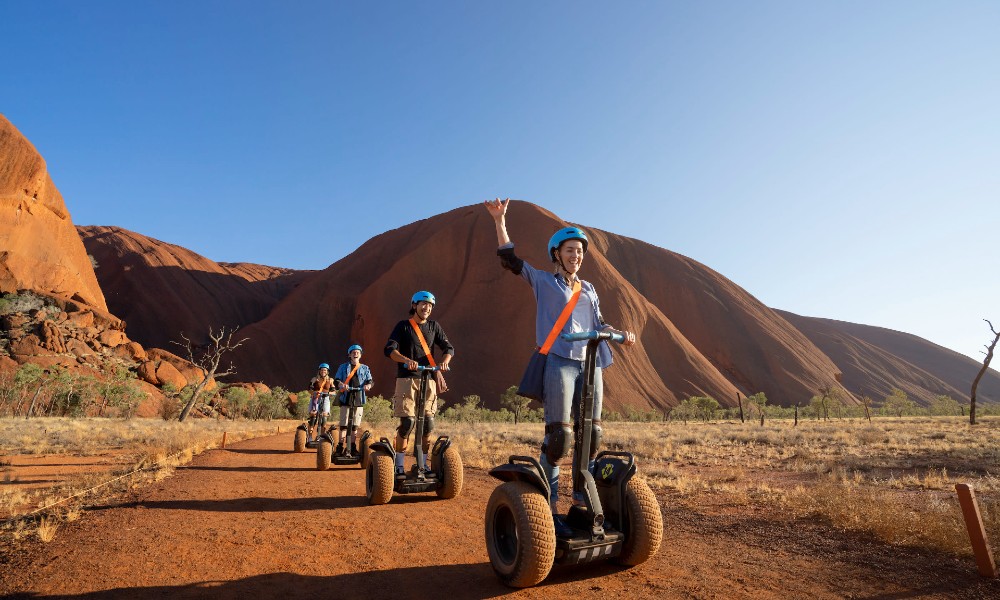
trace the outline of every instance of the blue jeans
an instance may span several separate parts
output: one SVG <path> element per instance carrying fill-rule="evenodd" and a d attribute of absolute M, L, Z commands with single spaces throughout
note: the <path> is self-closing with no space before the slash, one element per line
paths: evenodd
<path fill-rule="evenodd" d="M 546 360 L 543 379 L 544 413 L 546 425 L 554 423 L 574 423 L 574 414 L 578 410 L 584 382 L 584 362 L 549 354 Z M 540 457 L 540 463 L 550 484 L 550 505 L 554 513 L 558 496 L 559 474 L 559 466 L 550 464 L 544 451 Z M 602 369 L 595 366 L 594 381 L 594 402 L 591 418 L 600 421 L 602 409 L 603 391 Z M 543 444 L 548 443 L 548 433 Z M 573 461 L 577 460 L 574 451 Z"/>

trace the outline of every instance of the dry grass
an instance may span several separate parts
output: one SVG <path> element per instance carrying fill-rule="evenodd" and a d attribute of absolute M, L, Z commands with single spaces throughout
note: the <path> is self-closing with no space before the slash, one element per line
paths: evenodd
<path fill-rule="evenodd" d="M 748 508 L 774 518 L 818 520 L 843 529 L 873 535 L 889 543 L 921 547 L 962 555 L 972 553 L 955 492 L 955 483 L 969 483 L 976 491 L 988 533 L 996 545 L 1000 540 L 1000 418 L 986 417 L 974 429 L 959 417 L 879 418 L 875 420 L 802 421 L 794 428 L 791 421 L 770 421 L 764 425 L 737 422 L 687 423 L 605 423 L 604 448 L 634 452 L 642 476 L 653 486 L 696 509 L 710 503 L 731 508 Z M 486 468 L 506 462 L 508 454 L 522 454 L 537 457 L 543 429 L 540 424 L 510 424 L 476 425 L 443 423 L 440 428 L 453 437 L 467 466 Z"/>
<path fill-rule="evenodd" d="M 104 472 L 73 475 L 46 489 L 25 489 L 18 486 L 17 467 L 3 466 L 4 485 L 0 485 L 0 517 L 11 518 L 21 516 L 87 490 L 84 500 L 93 501 L 153 481 L 159 481 L 172 474 L 175 467 L 189 462 L 194 455 L 221 445 L 223 432 L 227 432 L 227 443 L 276 433 L 279 429 L 289 431 L 297 425 L 297 421 L 239 421 L 191 420 L 184 423 L 168 422 L 158 419 L 135 419 L 131 420 L 47 418 L 29 420 L 8 418 L 0 420 L 0 456 L 32 455 L 113 456 L 114 460 Z"/>

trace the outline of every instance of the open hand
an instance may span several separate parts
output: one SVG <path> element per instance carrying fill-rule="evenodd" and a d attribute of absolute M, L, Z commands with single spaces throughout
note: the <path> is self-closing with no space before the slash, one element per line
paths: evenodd
<path fill-rule="evenodd" d="M 494 200 L 487 200 L 483 203 L 494 220 L 499 220 L 505 216 L 510 200 L 508 197 L 502 201 L 498 198 Z"/>

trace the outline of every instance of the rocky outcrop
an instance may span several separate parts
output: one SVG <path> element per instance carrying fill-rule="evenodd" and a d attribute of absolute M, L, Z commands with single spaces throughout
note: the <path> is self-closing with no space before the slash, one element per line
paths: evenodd
<path fill-rule="evenodd" d="M 173 341 L 180 341 L 182 332 L 196 343 L 206 343 L 209 328 L 244 326 L 264 318 L 278 302 L 313 273 L 244 263 L 216 263 L 189 250 L 117 227 L 86 226 L 77 228 L 85 246 L 98 264 L 97 275 L 111 311 L 126 320 L 128 336 L 148 347 L 170 348 Z"/>
<path fill-rule="evenodd" d="M 74 227 L 62 197 L 48 173 L 46 163 L 33 146 L 4 116 L 0 115 L 0 292 L 9 293 L 24 289 L 65 297 L 102 310 L 107 309 L 104 297 L 85 249 Z"/>

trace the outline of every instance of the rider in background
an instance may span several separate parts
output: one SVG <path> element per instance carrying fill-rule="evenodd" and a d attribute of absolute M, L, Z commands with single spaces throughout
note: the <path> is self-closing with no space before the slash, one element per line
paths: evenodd
<path fill-rule="evenodd" d="M 318 372 L 310 381 L 309 387 L 311 394 L 309 409 L 309 439 L 314 439 L 323 433 L 323 428 L 330 413 L 330 393 L 335 382 L 329 376 L 329 364 L 321 363 L 318 368 Z"/>
<path fill-rule="evenodd" d="M 427 396 L 425 400 L 425 422 L 422 444 L 426 469 L 430 435 L 433 429 L 437 403 L 437 394 L 446 392 L 448 388 L 443 375 L 454 355 L 454 349 L 440 325 L 428 319 L 437 301 L 431 292 L 419 291 L 411 297 L 410 318 L 398 322 L 390 335 L 384 350 L 385 355 L 398 363 L 396 383 L 393 398 L 393 416 L 400 419 L 394 444 L 397 477 L 404 475 L 404 460 L 409 437 L 416 424 L 416 402 L 420 388 L 420 376 L 416 366 L 432 366 L 435 360 L 425 352 L 414 330 L 414 324 L 418 327 L 431 353 L 436 346 L 443 352 L 438 371 L 427 382 Z"/>
<path fill-rule="evenodd" d="M 372 387 L 373 381 L 369 366 L 359 363 L 364 349 L 356 344 L 349 347 L 348 352 L 349 361 L 340 365 L 334 378 L 337 388 L 340 392 L 339 397 L 340 410 L 339 419 L 339 439 L 336 451 L 338 455 L 343 454 L 345 441 L 349 431 L 355 434 L 362 420 L 366 394 Z M 352 423 L 348 423 L 351 407 L 347 404 L 351 395 L 347 390 L 348 387 L 361 388 L 356 394 L 360 394 L 360 405 L 356 406 L 355 417 Z M 351 453 L 354 457 L 358 454 L 356 437 L 352 438 Z"/>
<path fill-rule="evenodd" d="M 624 335 L 624 346 L 635 345 L 635 333 L 615 329 L 604 321 L 600 311 L 599 300 L 594 285 L 577 277 L 589 245 L 586 235 L 579 227 L 562 228 L 553 235 L 548 244 L 548 255 L 552 262 L 553 272 L 536 269 L 517 256 L 506 229 L 505 217 L 510 199 L 497 199 L 484 202 L 495 223 L 499 247 L 497 253 L 504 268 L 521 277 L 532 287 L 536 301 L 536 343 L 540 348 L 571 297 L 574 283 L 580 281 L 581 292 L 570 318 L 562 333 L 602 330 Z M 551 494 L 549 499 L 557 534 L 561 536 L 572 535 L 572 530 L 557 513 L 559 462 L 568 455 L 573 445 L 574 409 L 582 388 L 586 341 L 567 342 L 557 337 L 546 358 L 543 380 L 545 435 L 541 448 L 540 463 L 549 481 Z M 599 346 L 594 377 L 594 399 L 590 464 L 591 470 L 602 436 L 601 418 L 603 394 L 602 369 L 612 365 L 612 355 L 607 343 L 603 341 Z M 574 495 L 573 502 L 583 504 L 583 498 Z"/>

